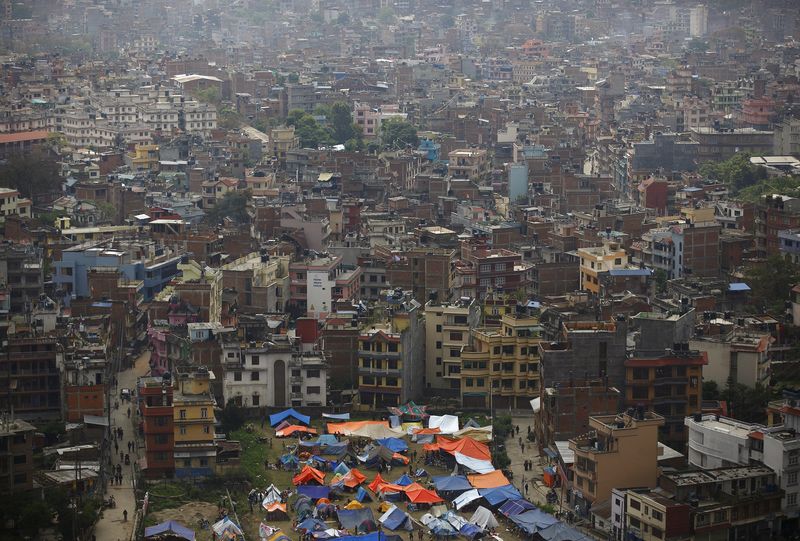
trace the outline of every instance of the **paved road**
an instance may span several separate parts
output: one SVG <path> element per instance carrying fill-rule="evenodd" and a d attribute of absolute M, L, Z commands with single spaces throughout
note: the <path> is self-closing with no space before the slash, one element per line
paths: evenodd
<path fill-rule="evenodd" d="M 527 441 L 528 426 L 533 430 L 533 411 L 528 414 L 513 414 L 511 424 L 519 427 L 519 434 L 509 438 L 506 443 L 508 456 L 511 460 L 511 467 L 513 474 L 513 483 L 525 497 L 535 503 L 545 504 L 547 489 L 542 482 L 542 467 L 539 456 L 537 446 L 533 443 Z M 533 471 L 524 471 L 524 460 L 531 460 L 533 464 Z M 519 445 L 519 438 L 523 439 L 524 449 Z M 525 489 L 526 483 L 528 487 L 527 493 Z"/>
<path fill-rule="evenodd" d="M 122 466 L 123 480 L 122 485 L 114 484 L 108 486 L 108 495 L 113 495 L 116 501 L 116 509 L 106 509 L 96 527 L 95 534 L 97 541 L 126 541 L 132 538 L 133 522 L 136 506 L 132 475 L 132 464 L 136 461 L 141 462 L 139 450 L 143 443 L 137 440 L 133 424 L 134 412 L 131 406 L 131 418 L 128 417 L 128 407 L 131 403 L 120 403 L 119 409 L 112 409 L 111 419 L 113 429 L 121 427 L 123 431 L 123 439 L 118 441 L 120 450 L 113 453 L 113 464 L 115 468 L 118 463 Z M 120 389 L 125 388 L 134 389 L 138 377 L 146 374 L 149 370 L 149 351 L 137 357 L 134 367 L 123 371 L 118 374 L 118 385 L 116 390 L 111 393 L 112 408 L 114 401 L 118 399 Z M 130 455 L 131 465 L 127 466 L 120 459 L 119 451 L 127 452 L 127 445 L 129 441 L 133 441 L 136 449 Z M 124 522 L 123 513 L 126 509 L 128 513 L 128 520 Z M 141 454 L 145 454 L 142 447 Z"/>

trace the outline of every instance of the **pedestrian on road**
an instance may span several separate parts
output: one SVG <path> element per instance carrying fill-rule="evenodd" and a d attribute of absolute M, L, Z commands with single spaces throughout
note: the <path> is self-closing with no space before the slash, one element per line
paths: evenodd
<path fill-rule="evenodd" d="M 132 408 L 128 407 L 127 412 L 127 417 L 130 418 L 131 413 L 131 409 Z"/>
<path fill-rule="evenodd" d="M 115 452 L 118 452 L 119 451 L 118 447 L 118 443 L 116 439 L 115 440 L 114 442 Z"/>
<path fill-rule="evenodd" d="M 120 451 L 120 462 L 123 462 L 124 460 L 124 452 L 122 451 Z"/>
<path fill-rule="evenodd" d="M 528 494 L 529 484 L 526 482 L 524 486 L 524 490 L 526 495 Z"/>
<path fill-rule="evenodd" d="M 127 522 L 128 514 L 127 510 L 123 510 L 123 522 Z"/>
<path fill-rule="evenodd" d="M 521 445 L 521 450 L 524 454 L 525 448 L 525 447 L 524 443 L 522 444 Z"/>

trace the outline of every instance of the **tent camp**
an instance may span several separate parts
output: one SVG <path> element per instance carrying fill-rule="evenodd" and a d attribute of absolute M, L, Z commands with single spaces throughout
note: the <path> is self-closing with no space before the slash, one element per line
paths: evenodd
<path fill-rule="evenodd" d="M 446 476 L 436 476 L 432 478 L 432 480 L 437 491 L 442 492 L 461 492 L 472 489 L 472 487 L 469 483 L 466 477 L 457 475 L 450 475 Z"/>
<path fill-rule="evenodd" d="M 290 436 L 295 434 L 302 433 L 316 434 L 317 432 L 315 429 L 306 427 L 301 425 L 290 425 L 280 430 L 276 430 L 276 437 L 281 438 Z"/>
<path fill-rule="evenodd" d="M 406 491 L 406 495 L 409 500 L 410 501 L 416 504 L 430 504 L 439 503 L 444 501 L 435 491 L 426 489 L 424 489 L 413 491 Z"/>
<path fill-rule="evenodd" d="M 509 516 L 510 519 L 528 534 L 532 535 L 559 522 L 556 518 L 538 509 L 531 509 L 520 514 Z"/>
<path fill-rule="evenodd" d="M 406 442 L 400 438 L 392 437 L 382 438 L 377 440 L 378 443 L 388 448 L 392 451 L 397 453 L 404 452 L 408 450 L 408 446 Z"/>
<path fill-rule="evenodd" d="M 562 522 L 556 522 L 555 524 L 539 530 L 536 535 L 544 541 L 591 541 L 591 538 L 583 534 L 574 528 Z"/>
<path fill-rule="evenodd" d="M 467 437 L 455 440 L 440 436 L 436 436 L 436 440 L 439 450 L 447 452 L 454 455 L 458 453 L 477 460 L 491 461 L 491 452 L 489 448 L 485 443 L 479 442 L 471 438 Z"/>
<path fill-rule="evenodd" d="M 459 420 L 457 416 L 451 415 L 435 416 L 433 415 L 428 418 L 428 428 L 439 430 L 441 434 L 453 434 L 459 430 Z"/>
<path fill-rule="evenodd" d="M 380 464 L 405 465 L 410 461 L 407 457 L 393 451 L 385 446 L 381 445 L 379 446 L 371 446 L 366 447 L 363 454 L 357 457 L 361 462 L 365 463 L 366 467 L 375 468 Z"/>
<path fill-rule="evenodd" d="M 499 524 L 491 511 L 483 506 L 479 506 L 468 521 L 484 529 L 497 528 Z"/>
<path fill-rule="evenodd" d="M 383 532 L 374 532 L 366 535 L 358 536 L 344 536 L 337 538 L 337 541 L 401 541 L 401 537 L 397 535 L 388 535 Z"/>
<path fill-rule="evenodd" d="M 282 498 L 281 497 L 281 491 L 275 487 L 273 483 L 266 490 L 263 497 L 262 501 L 262 505 L 268 505 L 274 503 L 280 503 Z"/>
<path fill-rule="evenodd" d="M 275 502 L 267 505 L 262 504 L 267 514 L 271 520 L 284 520 L 288 518 L 287 507 L 285 503 Z"/>
<path fill-rule="evenodd" d="M 310 417 L 302 414 L 291 408 L 290 408 L 282 412 L 274 414 L 269 416 L 270 426 L 274 427 L 283 421 L 291 418 L 305 425 L 310 425 Z"/>
<path fill-rule="evenodd" d="M 212 529 L 218 539 L 234 539 L 238 536 L 243 535 L 242 531 L 239 526 L 232 521 L 229 517 L 225 517 L 216 523 L 212 525 Z"/>
<path fill-rule="evenodd" d="M 374 517 L 370 508 L 366 507 L 360 509 L 346 510 L 348 509 L 338 509 L 337 516 L 338 520 L 342 528 L 349 530 L 354 530 L 365 521 L 372 521 L 374 524 Z"/>
<path fill-rule="evenodd" d="M 508 485 L 511 483 L 500 470 L 496 470 L 490 473 L 469 475 L 466 477 L 473 487 L 478 489 L 485 488 L 494 488 Z"/>
<path fill-rule="evenodd" d="M 355 422 L 332 423 L 328 423 L 327 428 L 329 434 L 352 435 L 374 439 L 403 436 L 402 429 L 393 429 L 389 427 L 389 423 L 385 421 L 353 421 Z"/>
<path fill-rule="evenodd" d="M 409 515 L 396 506 L 393 506 L 388 510 L 379 518 L 379 522 L 386 528 L 390 530 L 394 530 L 403 529 L 409 531 L 413 530 L 413 526 Z"/>
<path fill-rule="evenodd" d="M 321 498 L 327 498 L 330 492 L 330 488 L 326 486 L 314 485 L 301 485 L 297 486 L 297 490 L 298 494 L 304 495 L 309 497 L 313 501 L 319 500 Z"/>
<path fill-rule="evenodd" d="M 369 483 L 368 488 L 374 493 L 378 493 L 378 487 L 386 482 L 382 477 L 379 472 L 375 477 L 372 482 Z"/>
<path fill-rule="evenodd" d="M 494 466 L 490 460 L 484 460 L 473 458 L 457 451 L 454 455 L 457 463 L 474 472 L 482 474 L 491 472 L 495 470 Z"/>
<path fill-rule="evenodd" d="M 516 488 L 512 485 L 507 485 L 505 486 L 487 489 L 480 489 L 479 491 L 481 495 L 491 506 L 496 507 L 509 500 L 517 500 L 522 499 L 522 496 Z"/>
<path fill-rule="evenodd" d="M 348 471 L 344 474 L 337 474 L 331 482 L 331 486 L 343 486 L 349 488 L 354 488 L 358 486 L 366 480 L 366 478 L 359 470 L 354 468 Z"/>
<path fill-rule="evenodd" d="M 372 498 L 367 491 L 367 490 L 362 487 L 359 487 L 356 493 L 356 494 L 355 498 L 360 502 L 367 502 L 372 500 Z"/>
<path fill-rule="evenodd" d="M 320 485 L 324 483 L 325 474 L 318 470 L 309 466 L 304 466 L 300 473 L 293 477 L 292 481 L 294 485 L 308 484 L 314 482 Z"/>
<path fill-rule="evenodd" d="M 146 538 L 152 538 L 164 535 L 169 535 L 182 538 L 188 541 L 195 541 L 195 535 L 194 531 L 173 520 L 170 520 L 153 526 L 145 528 L 144 537 Z"/>
<path fill-rule="evenodd" d="M 456 509 L 459 510 L 472 502 L 481 498 L 480 492 L 476 489 L 472 489 L 463 493 L 453 500 L 453 503 Z"/>

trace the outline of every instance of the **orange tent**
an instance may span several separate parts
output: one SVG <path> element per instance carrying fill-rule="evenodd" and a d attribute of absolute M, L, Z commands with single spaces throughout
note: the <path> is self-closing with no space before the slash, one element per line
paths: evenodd
<path fill-rule="evenodd" d="M 381 484 L 385 484 L 386 482 L 379 473 L 378 473 L 374 479 L 368 486 L 368 487 L 373 493 L 377 493 L 378 492 L 378 488 Z"/>
<path fill-rule="evenodd" d="M 438 434 L 441 432 L 439 428 L 422 428 L 412 432 L 413 434 L 422 435 L 427 435 Z"/>
<path fill-rule="evenodd" d="M 485 488 L 494 488 L 508 485 L 511 483 L 500 470 L 496 470 L 489 473 L 468 475 L 467 478 L 469 482 L 473 487 L 478 489 Z"/>
<path fill-rule="evenodd" d="M 440 449 L 452 454 L 459 453 L 472 458 L 480 460 L 491 461 L 491 452 L 486 444 L 467 437 L 456 440 L 451 440 L 438 435 L 435 440 Z"/>
<path fill-rule="evenodd" d="M 285 503 L 273 502 L 269 504 L 264 504 L 263 506 L 268 513 L 272 513 L 278 511 L 280 511 L 287 515 L 287 508 Z"/>
<path fill-rule="evenodd" d="M 386 491 L 395 492 L 404 492 L 406 487 L 404 486 L 398 485 L 391 483 L 381 483 L 377 488 L 377 492 L 382 492 Z"/>
<path fill-rule="evenodd" d="M 393 460 L 397 460 L 401 462 L 406 466 L 409 462 L 409 458 L 399 453 L 395 453 L 391 456 Z"/>
<path fill-rule="evenodd" d="M 364 482 L 367 478 L 358 470 L 353 467 L 347 474 L 343 475 L 343 482 L 346 487 L 350 488 L 354 488 Z"/>
<path fill-rule="evenodd" d="M 432 444 L 423 444 L 423 449 L 426 451 L 438 451 L 440 448 L 439 444 L 435 443 L 430 443 Z"/>
<path fill-rule="evenodd" d="M 280 430 L 276 431 L 276 437 L 287 437 L 297 432 L 303 432 L 311 434 L 317 434 L 317 431 L 314 429 L 299 425 L 290 425 Z"/>
<path fill-rule="evenodd" d="M 315 482 L 319 484 L 324 484 L 325 474 L 321 471 L 306 465 L 303 468 L 300 473 L 293 477 L 292 481 L 294 485 L 308 484 L 310 482 Z"/>
<path fill-rule="evenodd" d="M 422 488 L 421 489 L 409 492 L 407 490 L 406 495 L 411 502 L 419 504 L 432 504 L 442 502 L 444 501 L 435 491 Z"/>

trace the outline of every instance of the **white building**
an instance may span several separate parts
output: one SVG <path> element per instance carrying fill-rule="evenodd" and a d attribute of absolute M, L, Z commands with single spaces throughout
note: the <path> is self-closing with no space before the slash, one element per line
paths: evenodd
<path fill-rule="evenodd" d="M 708 10 L 707 6 L 701 4 L 689 9 L 689 32 L 691 37 L 695 38 L 706 37 L 708 30 Z"/>
<path fill-rule="evenodd" d="M 709 414 L 700 416 L 687 417 L 684 424 L 689 429 L 688 442 L 688 461 L 690 465 L 706 469 L 712 469 L 750 464 L 751 459 L 759 460 L 763 458 L 760 448 L 762 441 L 754 434 L 759 434 L 764 425 L 745 423 L 732 419 Z"/>
<path fill-rule="evenodd" d="M 771 362 L 770 346 L 774 339 L 767 333 L 757 333 L 740 329 L 714 336 L 705 336 L 690 340 L 690 348 L 707 352 L 709 364 L 703 369 L 703 380 L 714 381 L 721 386 L 726 385 L 730 377 L 736 382 L 752 388 L 759 384 L 767 384 L 769 379 Z"/>
<path fill-rule="evenodd" d="M 321 406 L 327 404 L 327 369 L 322 353 L 301 353 L 299 340 L 285 335 L 272 335 L 268 340 L 261 342 L 251 342 L 243 343 L 223 340 L 222 349 L 222 362 L 224 370 L 223 385 L 223 399 L 226 404 L 231 400 L 244 407 L 282 407 Z"/>

